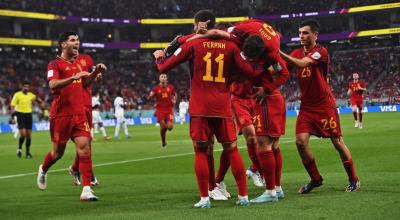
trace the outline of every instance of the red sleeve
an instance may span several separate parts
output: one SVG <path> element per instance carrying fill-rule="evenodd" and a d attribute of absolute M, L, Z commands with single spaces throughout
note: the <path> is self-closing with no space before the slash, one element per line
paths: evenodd
<path fill-rule="evenodd" d="M 249 76 L 254 77 L 260 74 L 260 72 L 256 72 L 251 64 L 247 61 L 246 60 L 245 56 L 241 53 L 239 49 L 236 45 L 232 44 L 234 47 L 233 51 L 234 55 L 234 62 L 237 68 L 237 69 L 241 70 L 241 72 Z"/>
<path fill-rule="evenodd" d="M 290 75 L 288 70 L 286 66 L 286 63 L 281 57 L 277 63 L 272 65 L 273 68 L 276 74 L 278 74 L 278 77 L 275 78 L 272 83 L 269 84 L 265 87 L 263 88 L 266 89 L 268 91 L 272 91 L 279 88 L 282 85 L 290 78 Z"/>
<path fill-rule="evenodd" d="M 227 30 L 230 36 L 229 40 L 230 40 L 238 44 L 242 44 L 244 40 L 246 37 L 246 32 L 242 30 L 242 26 L 240 24 L 232 27 L 230 27 Z"/>
<path fill-rule="evenodd" d="M 156 64 L 159 71 L 162 73 L 168 72 L 170 70 L 181 63 L 182 63 L 189 59 L 190 55 L 191 48 L 191 42 L 187 42 L 177 49 L 172 56 L 160 58 L 156 60 Z"/>
<path fill-rule="evenodd" d="M 366 85 L 362 80 L 361 83 L 360 83 L 362 88 L 366 88 Z"/>
<path fill-rule="evenodd" d="M 173 86 L 171 84 L 171 94 L 172 94 L 176 96 L 176 92 Z"/>
<path fill-rule="evenodd" d="M 352 85 L 351 87 L 352 83 L 350 81 L 348 84 L 348 89 L 352 89 Z"/>
<path fill-rule="evenodd" d="M 328 54 L 326 49 L 322 47 L 308 54 L 307 57 L 313 60 L 313 64 L 316 65 L 320 63 L 327 63 L 328 61 Z"/>
<path fill-rule="evenodd" d="M 52 61 L 48 64 L 47 71 L 47 80 L 50 81 L 54 79 L 59 79 L 59 73 L 58 66 L 56 61 Z"/>
<path fill-rule="evenodd" d="M 183 44 L 186 43 L 187 39 L 188 39 L 195 35 L 195 33 L 187 35 L 186 35 L 179 38 L 178 41 L 179 44 Z"/>

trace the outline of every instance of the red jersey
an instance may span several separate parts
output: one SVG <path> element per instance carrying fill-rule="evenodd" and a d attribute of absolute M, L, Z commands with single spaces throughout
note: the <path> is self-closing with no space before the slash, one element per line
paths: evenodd
<path fill-rule="evenodd" d="M 176 93 L 174 88 L 171 84 L 167 84 L 165 87 L 161 85 L 157 85 L 157 86 L 153 88 L 152 92 L 155 94 L 156 100 L 156 111 L 159 112 L 163 112 L 168 113 L 173 112 L 173 107 L 172 96 L 176 96 Z"/>
<path fill-rule="evenodd" d="M 250 75 L 254 74 L 252 66 L 245 61 L 244 57 L 240 55 L 240 50 L 233 42 L 220 39 L 219 40 L 205 39 L 197 39 L 185 43 L 180 48 L 176 50 L 173 56 L 166 58 L 157 59 L 156 63 L 160 72 L 164 73 L 181 63 L 189 60 L 191 73 L 191 82 L 189 106 L 189 111 L 192 116 L 217 117 L 232 117 L 232 112 L 230 98 L 231 94 L 230 92 L 229 79 L 235 69 L 239 69 L 244 73 Z"/>
<path fill-rule="evenodd" d="M 337 107 L 335 99 L 332 93 L 331 88 L 329 84 L 329 80 L 328 75 L 330 68 L 330 59 L 326 48 L 321 45 L 317 44 L 310 52 L 306 53 L 303 47 L 295 50 L 290 54 L 293 57 L 300 59 L 306 57 L 310 58 L 313 62 L 313 64 L 301 69 L 297 69 L 297 77 L 299 82 L 301 95 L 301 105 L 300 109 L 312 109 L 324 107 L 336 108 Z"/>
<path fill-rule="evenodd" d="M 82 114 L 84 113 L 84 106 L 88 101 L 85 95 L 82 79 L 74 81 L 68 85 L 60 89 L 52 89 L 53 101 L 50 110 L 50 116 L 64 116 Z M 68 61 L 60 57 L 58 57 L 50 62 L 47 69 L 47 77 L 48 81 L 55 79 L 65 79 L 70 77 L 82 71 L 88 71 L 93 65 L 93 61 L 88 55 L 82 54 L 77 56 L 73 62 Z"/>
<path fill-rule="evenodd" d="M 232 95 L 243 99 L 250 99 L 252 98 L 253 90 L 253 79 L 247 79 L 247 80 L 242 82 L 238 82 L 234 81 L 231 85 L 231 89 Z"/>
<path fill-rule="evenodd" d="M 363 81 L 359 80 L 356 83 L 353 81 L 348 84 L 348 87 L 351 91 L 350 99 L 353 100 L 363 100 L 363 90 L 358 90 L 358 87 L 365 88 L 366 88 L 366 84 Z"/>

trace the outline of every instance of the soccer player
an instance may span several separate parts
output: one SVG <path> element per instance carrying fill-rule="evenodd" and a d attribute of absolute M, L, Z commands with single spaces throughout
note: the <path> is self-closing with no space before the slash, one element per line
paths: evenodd
<path fill-rule="evenodd" d="M 190 134 L 193 141 L 195 153 L 195 170 L 201 198 L 199 202 L 193 206 L 197 208 L 210 208 L 211 204 L 208 195 L 209 171 L 207 159 L 207 152 L 210 145 L 210 141 L 214 134 L 218 141 L 222 144 L 226 151 L 238 189 L 238 200 L 236 204 L 243 206 L 249 204 L 246 186 L 246 180 L 244 164 L 237 147 L 236 138 L 236 130 L 231 109 L 229 81 L 235 69 L 239 67 L 245 74 L 254 75 L 254 70 L 244 59 L 240 54 L 239 48 L 232 42 L 220 39 L 205 39 L 197 39 L 186 43 L 176 50 L 173 56 L 166 58 L 164 52 L 160 50 L 154 52 L 157 66 L 160 72 L 164 73 L 181 63 L 186 61 L 190 61 L 191 67 L 191 89 L 189 102 L 191 119 L 190 124 Z M 215 23 L 215 17 L 213 13 L 208 10 L 201 10 L 194 16 L 195 26 L 201 21 L 204 22 L 210 20 L 210 27 L 213 27 Z"/>
<path fill-rule="evenodd" d="M 189 106 L 189 104 L 187 100 L 185 99 L 187 98 L 183 98 L 179 104 L 179 111 L 180 123 L 182 126 L 185 121 L 185 119 Z"/>
<path fill-rule="evenodd" d="M 168 84 L 167 74 L 160 74 L 159 79 L 159 84 L 153 88 L 149 95 L 148 94 L 148 99 L 155 97 L 156 99 L 156 109 L 155 113 L 156 115 L 157 121 L 160 125 L 160 134 L 162 142 L 162 148 L 165 149 L 167 148 L 166 135 L 167 130 L 171 131 L 173 128 L 173 122 L 174 118 L 173 111 L 173 107 L 176 102 L 176 93 L 174 87 L 170 84 Z"/>
<path fill-rule="evenodd" d="M 94 134 L 94 133 L 98 133 L 98 129 L 100 128 L 100 130 L 102 133 L 103 138 L 106 140 L 110 140 L 112 138 L 108 136 L 107 135 L 102 119 L 100 115 L 100 104 L 101 106 L 100 99 L 100 94 L 98 91 L 95 96 L 92 97 L 92 109 L 93 123 L 93 127 L 91 131 L 92 135 L 93 138 Z"/>
<path fill-rule="evenodd" d="M 30 151 L 31 142 L 32 124 L 32 102 L 36 100 L 36 99 L 43 103 L 41 99 L 36 97 L 33 93 L 29 91 L 30 89 L 30 82 L 24 82 L 22 86 L 22 90 L 15 93 L 12 99 L 11 104 L 14 113 L 13 114 L 17 119 L 18 128 L 20 135 L 17 152 L 17 157 L 21 159 L 22 153 L 22 146 L 26 138 L 25 148 L 26 146 L 25 157 L 27 160 L 32 158 Z"/>
<path fill-rule="evenodd" d="M 295 50 L 289 55 L 281 51 L 281 55 L 289 64 L 297 69 L 297 77 L 300 85 L 301 99 L 300 111 L 296 123 L 296 145 L 304 166 L 311 178 L 310 182 L 299 189 L 299 193 L 305 194 L 311 192 L 313 189 L 322 185 L 323 179 L 318 170 L 314 156 L 309 145 L 309 140 L 311 135 L 326 138 L 330 138 L 332 143 L 340 155 L 343 165 L 347 173 L 350 184 L 345 188 L 346 192 L 353 192 L 359 189 L 360 183 L 355 172 L 351 153 L 345 144 L 342 136 L 336 101 L 331 91 L 331 88 L 328 82 L 328 76 L 330 63 L 330 59 L 326 48 L 316 42 L 320 26 L 319 23 L 313 20 L 308 20 L 301 23 L 299 29 L 300 42 L 303 47 Z"/>
<path fill-rule="evenodd" d="M 114 100 L 114 114 L 116 118 L 116 122 L 115 133 L 114 137 L 117 139 L 119 139 L 119 131 L 122 124 L 123 126 L 126 139 L 127 138 L 131 138 L 131 136 L 129 134 L 127 126 L 127 122 L 124 116 L 124 109 L 127 104 L 124 100 L 123 97 L 122 91 L 120 90 L 117 96 Z"/>
<path fill-rule="evenodd" d="M 11 124 L 13 124 L 12 128 L 13 134 L 13 138 L 16 139 L 18 138 L 19 132 L 18 125 L 17 112 L 13 112 L 11 116 Z M 18 150 L 17 152 L 17 157 L 18 155 Z M 22 153 L 20 150 L 21 154 L 22 156 Z"/>
<path fill-rule="evenodd" d="M 236 24 L 234 27 L 228 28 L 228 32 L 213 29 L 206 32 L 203 37 L 217 37 L 230 40 L 235 42 L 242 47 L 244 56 L 261 70 L 265 70 L 271 66 L 273 70 L 266 74 L 261 74 L 254 80 L 256 93 L 252 96 L 260 100 L 256 108 L 258 112 L 256 117 L 253 121 L 258 127 L 256 131 L 258 146 L 258 151 L 257 156 L 263 176 L 266 182 L 266 191 L 260 196 L 250 201 L 255 203 L 266 202 L 273 202 L 277 201 L 284 196 L 280 183 L 280 179 L 282 167 L 282 159 L 279 147 L 279 137 L 285 132 L 285 105 L 283 97 L 277 89 L 290 77 L 285 62 L 279 57 L 280 38 L 279 34 L 271 26 L 264 22 L 259 20 L 249 20 Z M 202 37 L 198 35 L 191 38 Z M 272 73 L 278 74 L 274 77 Z"/>
<path fill-rule="evenodd" d="M 47 78 L 49 82 L 49 86 L 52 91 L 53 101 L 50 112 L 50 131 L 53 148 L 45 157 L 39 168 L 37 179 L 38 188 L 44 191 L 47 187 L 47 172 L 54 163 L 63 156 L 68 140 L 73 139 L 79 156 L 79 170 L 82 176 L 82 181 L 83 189 L 80 198 L 81 201 L 97 201 L 98 199 L 93 193 L 90 186 L 90 182 L 92 170 L 92 166 L 90 142 L 90 126 L 85 113 L 84 86 L 90 84 L 96 77 L 100 73 L 104 72 L 106 68 L 104 64 L 97 64 L 92 73 L 89 73 L 91 65 L 81 65 L 84 63 L 89 64 L 91 60 L 90 56 L 78 53 L 80 44 L 79 37 L 75 32 L 66 32 L 60 35 L 58 42 L 62 52 L 59 56 L 48 64 Z"/>
<path fill-rule="evenodd" d="M 355 128 L 359 128 L 362 129 L 362 120 L 363 94 L 366 90 L 366 85 L 363 81 L 359 79 L 359 74 L 357 73 L 353 73 L 352 78 L 353 76 L 353 81 L 348 84 L 348 91 L 347 93 L 350 97 L 350 101 L 352 109 L 355 122 Z"/>

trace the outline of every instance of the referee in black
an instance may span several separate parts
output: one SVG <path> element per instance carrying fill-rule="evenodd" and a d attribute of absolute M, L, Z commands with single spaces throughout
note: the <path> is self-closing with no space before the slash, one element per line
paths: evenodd
<path fill-rule="evenodd" d="M 25 144 L 26 148 L 25 156 L 27 160 L 32 158 L 32 156 L 30 153 L 31 138 L 32 126 L 32 102 L 36 100 L 36 95 L 29 91 L 30 89 L 30 83 L 25 81 L 22 85 L 22 90 L 15 93 L 11 102 L 11 106 L 13 110 L 13 115 L 17 115 L 17 122 L 20 135 L 17 152 L 17 157 L 21 159 L 22 153 L 22 146 L 26 138 Z M 37 99 L 41 102 L 44 102 L 39 98 Z"/>

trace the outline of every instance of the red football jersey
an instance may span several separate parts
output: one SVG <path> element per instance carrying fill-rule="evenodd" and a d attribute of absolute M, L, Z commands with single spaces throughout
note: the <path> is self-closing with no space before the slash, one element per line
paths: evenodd
<path fill-rule="evenodd" d="M 328 75 L 330 68 L 330 59 L 326 48 L 321 45 L 317 44 L 310 52 L 306 53 L 303 47 L 295 50 L 290 54 L 293 57 L 300 59 L 307 57 L 313 60 L 313 64 L 304 68 L 297 70 L 297 77 L 299 82 L 301 95 L 301 109 L 305 109 L 307 108 L 311 109 L 315 108 L 328 107 L 336 108 L 337 107 L 335 99 L 332 93 L 331 88 L 329 84 L 329 80 Z"/>
<path fill-rule="evenodd" d="M 171 84 L 167 84 L 165 87 L 159 84 L 155 87 L 154 87 L 152 91 L 155 95 L 156 99 L 156 111 L 158 112 L 162 112 L 169 113 L 173 112 L 173 107 L 172 96 L 176 96 L 176 93 L 174 88 Z"/>
<path fill-rule="evenodd" d="M 50 116 L 63 116 L 80 114 L 84 114 L 84 104 L 88 101 L 85 97 L 82 79 L 74 81 L 68 85 L 60 89 L 52 89 L 53 100 L 50 111 Z M 88 71 L 91 66 L 93 66 L 93 62 L 91 58 L 87 55 L 82 54 L 77 56 L 73 62 L 68 61 L 60 57 L 58 57 L 50 62 L 47 69 L 47 77 L 48 81 L 56 79 L 65 79 L 70 77 L 82 71 Z"/>
<path fill-rule="evenodd" d="M 352 90 L 351 91 L 350 99 L 355 100 L 363 100 L 363 90 L 358 90 L 359 85 L 362 88 L 366 88 L 366 84 L 362 81 L 360 80 L 359 79 L 357 83 L 356 83 L 353 81 L 348 84 L 348 88 Z"/>
<path fill-rule="evenodd" d="M 238 82 L 234 81 L 231 85 L 231 89 L 232 95 L 239 97 L 243 99 L 248 99 L 252 98 L 253 90 L 253 79 L 247 79 L 247 80 L 242 82 Z"/>
<path fill-rule="evenodd" d="M 234 42 L 218 39 L 197 39 L 185 43 L 181 47 L 177 49 L 172 57 L 159 59 L 155 62 L 160 72 L 164 73 L 181 63 L 189 60 L 191 73 L 191 82 L 189 106 L 189 111 L 192 116 L 219 117 L 232 117 L 232 113 L 230 99 L 231 94 L 230 91 L 229 80 L 235 69 L 239 69 L 244 73 L 248 75 L 253 75 L 254 71 L 251 65 L 245 61 L 244 57 L 240 55 L 240 50 Z"/>
<path fill-rule="evenodd" d="M 242 45 L 246 38 L 252 35 L 257 35 L 261 37 L 264 41 L 266 48 L 266 57 L 265 57 L 270 65 L 279 62 L 280 58 L 279 49 L 280 51 L 280 34 L 276 31 L 269 25 L 263 21 L 254 19 L 249 20 L 238 23 L 233 27 L 227 29 L 230 34 L 230 39 L 236 42 L 240 46 Z"/>

